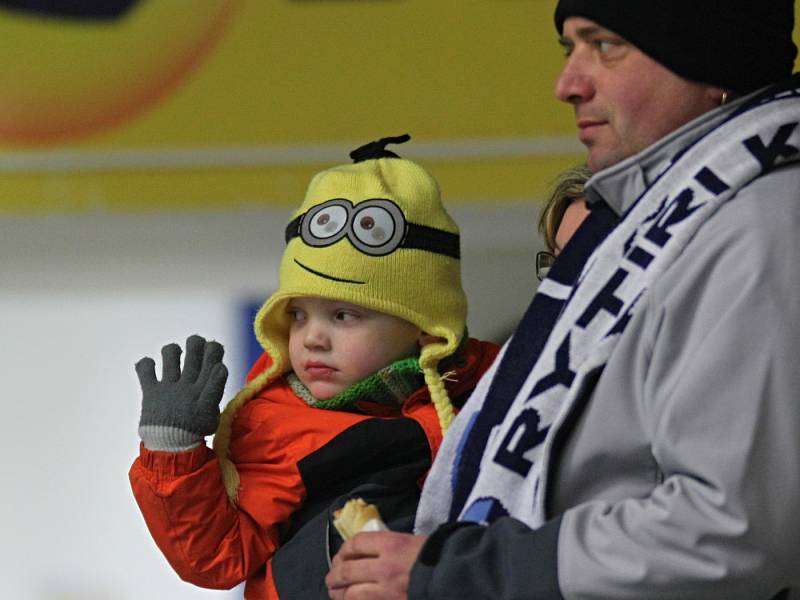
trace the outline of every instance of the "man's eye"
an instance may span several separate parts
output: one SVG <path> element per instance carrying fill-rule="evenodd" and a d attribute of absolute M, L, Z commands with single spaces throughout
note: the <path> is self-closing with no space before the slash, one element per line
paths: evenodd
<path fill-rule="evenodd" d="M 291 308 L 287 309 L 287 313 L 292 321 L 299 321 L 303 320 L 304 316 L 303 312 L 298 309 Z"/>
<path fill-rule="evenodd" d="M 336 320 L 347 321 L 354 320 L 358 317 L 356 315 L 350 312 L 344 311 L 339 311 L 336 315 Z"/>
<path fill-rule="evenodd" d="M 621 43 L 617 40 L 605 39 L 595 40 L 594 44 L 598 51 L 602 55 L 608 55 L 613 53 L 621 47 Z"/>

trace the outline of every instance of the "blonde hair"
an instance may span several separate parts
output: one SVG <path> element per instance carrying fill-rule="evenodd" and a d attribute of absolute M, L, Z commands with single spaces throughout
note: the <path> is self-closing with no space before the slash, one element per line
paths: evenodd
<path fill-rule="evenodd" d="M 584 196 L 584 186 L 592 174 L 586 165 L 580 165 L 568 169 L 559 174 L 552 183 L 548 196 L 543 207 L 538 226 L 539 231 L 544 238 L 547 249 L 552 253 L 557 249 L 556 234 L 565 212 L 572 202 Z"/>

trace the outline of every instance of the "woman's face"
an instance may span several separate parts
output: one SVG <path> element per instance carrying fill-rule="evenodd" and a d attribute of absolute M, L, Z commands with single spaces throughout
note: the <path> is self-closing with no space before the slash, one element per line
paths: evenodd
<path fill-rule="evenodd" d="M 553 254 L 557 256 L 590 212 L 583 198 L 579 198 L 572 201 L 565 211 L 561 221 L 557 229 L 555 237 L 555 248 L 553 248 Z"/>

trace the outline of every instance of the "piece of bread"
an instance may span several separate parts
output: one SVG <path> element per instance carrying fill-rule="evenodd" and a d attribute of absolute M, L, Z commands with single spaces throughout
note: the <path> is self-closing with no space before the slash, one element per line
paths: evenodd
<path fill-rule="evenodd" d="M 345 540 L 362 531 L 384 531 L 388 529 L 383 522 L 376 505 L 366 503 L 362 498 L 355 498 L 350 500 L 340 509 L 334 512 L 334 517 L 333 524 L 343 539 Z"/>

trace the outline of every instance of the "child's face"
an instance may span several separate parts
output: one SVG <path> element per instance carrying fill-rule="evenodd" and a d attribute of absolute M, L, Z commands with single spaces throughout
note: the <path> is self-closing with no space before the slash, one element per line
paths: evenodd
<path fill-rule="evenodd" d="M 352 385 L 399 359 L 417 355 L 422 337 L 421 330 L 405 320 L 346 302 L 311 297 L 293 298 L 286 307 L 291 319 L 289 338 L 289 356 L 293 371 L 317 400 L 325 400 L 343 391 Z"/>

